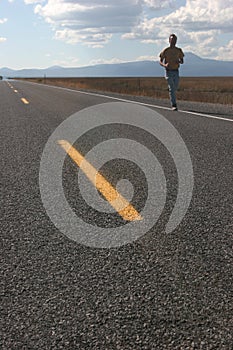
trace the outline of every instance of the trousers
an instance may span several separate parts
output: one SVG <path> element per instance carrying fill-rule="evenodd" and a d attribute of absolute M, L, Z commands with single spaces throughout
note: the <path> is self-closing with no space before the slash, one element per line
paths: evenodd
<path fill-rule="evenodd" d="M 170 101 L 172 106 L 176 106 L 176 92 L 178 88 L 179 84 L 179 71 L 177 70 L 166 70 L 165 75 L 165 79 L 167 80 L 169 92 Z"/>

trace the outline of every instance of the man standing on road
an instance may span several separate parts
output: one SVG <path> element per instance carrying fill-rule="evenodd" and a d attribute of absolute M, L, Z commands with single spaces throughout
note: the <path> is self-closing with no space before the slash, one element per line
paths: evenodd
<path fill-rule="evenodd" d="M 170 34 L 169 39 L 170 46 L 164 49 L 160 54 L 160 65 L 164 67 L 166 72 L 165 77 L 168 83 L 169 93 L 172 109 L 173 110 L 177 110 L 176 97 L 176 92 L 178 88 L 179 82 L 179 68 L 180 64 L 183 64 L 183 60 L 184 54 L 181 48 L 176 47 L 177 38 L 175 34 Z"/>

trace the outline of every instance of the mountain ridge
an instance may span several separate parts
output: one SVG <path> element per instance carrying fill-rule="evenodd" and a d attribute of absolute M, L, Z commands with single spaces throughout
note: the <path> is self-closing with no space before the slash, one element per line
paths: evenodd
<path fill-rule="evenodd" d="M 145 61 L 132 61 L 120 63 L 106 63 L 88 66 L 78 67 L 64 67 L 55 65 L 47 68 L 27 68 L 16 70 L 6 67 L 0 68 L 0 75 L 7 78 L 12 78 L 49 77 L 126 77 L 156 77 L 164 75 L 164 69 L 159 65 L 159 61 L 143 60 Z M 183 76 L 197 77 L 202 76 L 233 76 L 233 61 L 218 61 L 218 60 L 202 58 L 191 52 L 187 52 L 185 55 L 185 63 L 180 68 L 180 75 Z"/>

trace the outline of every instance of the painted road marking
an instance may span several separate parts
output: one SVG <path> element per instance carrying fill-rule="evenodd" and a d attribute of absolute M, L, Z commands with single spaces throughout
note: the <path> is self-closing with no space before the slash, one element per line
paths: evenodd
<path fill-rule="evenodd" d="M 46 85 L 46 87 L 51 88 L 59 89 L 88 95 L 106 98 L 106 99 L 110 99 L 120 101 L 142 105 L 146 106 L 160 109 L 169 110 L 171 111 L 171 108 L 157 105 L 153 104 L 151 104 L 135 101 L 130 100 L 121 98 L 114 97 L 107 95 L 100 94 L 83 91 L 67 88 L 49 85 Z M 178 112 L 179 112 L 192 115 L 196 115 L 202 117 L 226 121 L 231 122 L 233 122 L 233 119 L 226 118 L 222 117 L 213 116 L 213 115 L 196 112 L 181 110 L 179 108 Z M 25 82 L 29 84 L 41 85 L 42 84 L 30 82 Z M 136 96 L 131 96 L 134 97 Z"/>
<path fill-rule="evenodd" d="M 53 88 L 55 88 L 65 90 L 79 93 L 93 96 L 102 97 L 108 99 L 110 99 L 124 102 L 137 104 L 141 105 L 160 109 L 169 110 L 171 111 L 171 108 L 157 105 L 153 104 L 151 104 L 135 101 L 130 100 L 121 98 L 114 97 L 106 95 L 95 93 L 88 92 L 77 90 L 61 87 L 54 86 L 50 85 L 46 85 L 46 87 Z M 213 116 L 213 115 L 196 112 L 181 110 L 179 108 L 178 112 L 184 113 L 192 115 L 196 115 L 202 117 L 203 117 L 220 120 L 231 122 L 233 122 L 233 119 L 226 118 L 222 117 Z M 28 84 L 33 84 L 40 85 L 42 84 L 34 83 L 31 82 Z"/>
<path fill-rule="evenodd" d="M 141 216 L 133 206 L 112 186 L 88 161 L 66 140 L 59 140 L 58 143 L 66 152 L 70 157 L 78 166 L 84 173 L 91 182 L 96 188 L 106 199 L 110 204 L 120 215 L 124 220 L 131 221 L 142 220 Z"/>
<path fill-rule="evenodd" d="M 169 110 L 171 111 L 171 108 L 161 106 L 157 105 L 151 104 L 135 101 L 133 101 L 125 99 L 113 97 L 106 95 L 99 94 L 95 93 L 89 93 L 82 91 L 65 88 L 65 89 L 79 92 L 80 93 L 96 96 L 103 97 L 120 101 L 137 104 L 160 109 Z M 207 114 L 195 112 L 188 111 L 182 110 L 179 109 L 178 112 L 190 114 L 208 118 L 222 120 L 226 121 L 233 122 L 233 119 L 223 118 L 225 117 L 219 117 Z"/>
<path fill-rule="evenodd" d="M 29 104 L 29 103 L 25 98 L 21 98 L 21 101 L 25 104 Z"/>
<path fill-rule="evenodd" d="M 21 98 L 21 101 L 25 104 L 29 104 L 29 101 L 25 98 Z M 12 90 L 14 88 L 8 81 L 7 83 Z M 13 92 L 18 93 L 18 90 L 16 89 L 13 90 L 15 91 Z"/>

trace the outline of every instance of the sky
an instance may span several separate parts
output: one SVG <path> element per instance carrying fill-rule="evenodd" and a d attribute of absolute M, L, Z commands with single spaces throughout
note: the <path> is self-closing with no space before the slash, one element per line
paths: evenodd
<path fill-rule="evenodd" d="M 105 63 L 115 63 L 144 60 L 158 60 L 159 53 L 168 45 L 168 38 L 171 33 L 175 33 L 178 37 L 177 46 L 182 48 L 184 52 L 192 52 L 201 57 L 222 60 L 233 60 L 233 0 L 111 0 L 0 0 L 0 68 L 7 67 L 14 69 L 29 68 L 45 68 L 56 65 L 67 67 L 77 67 Z"/>

